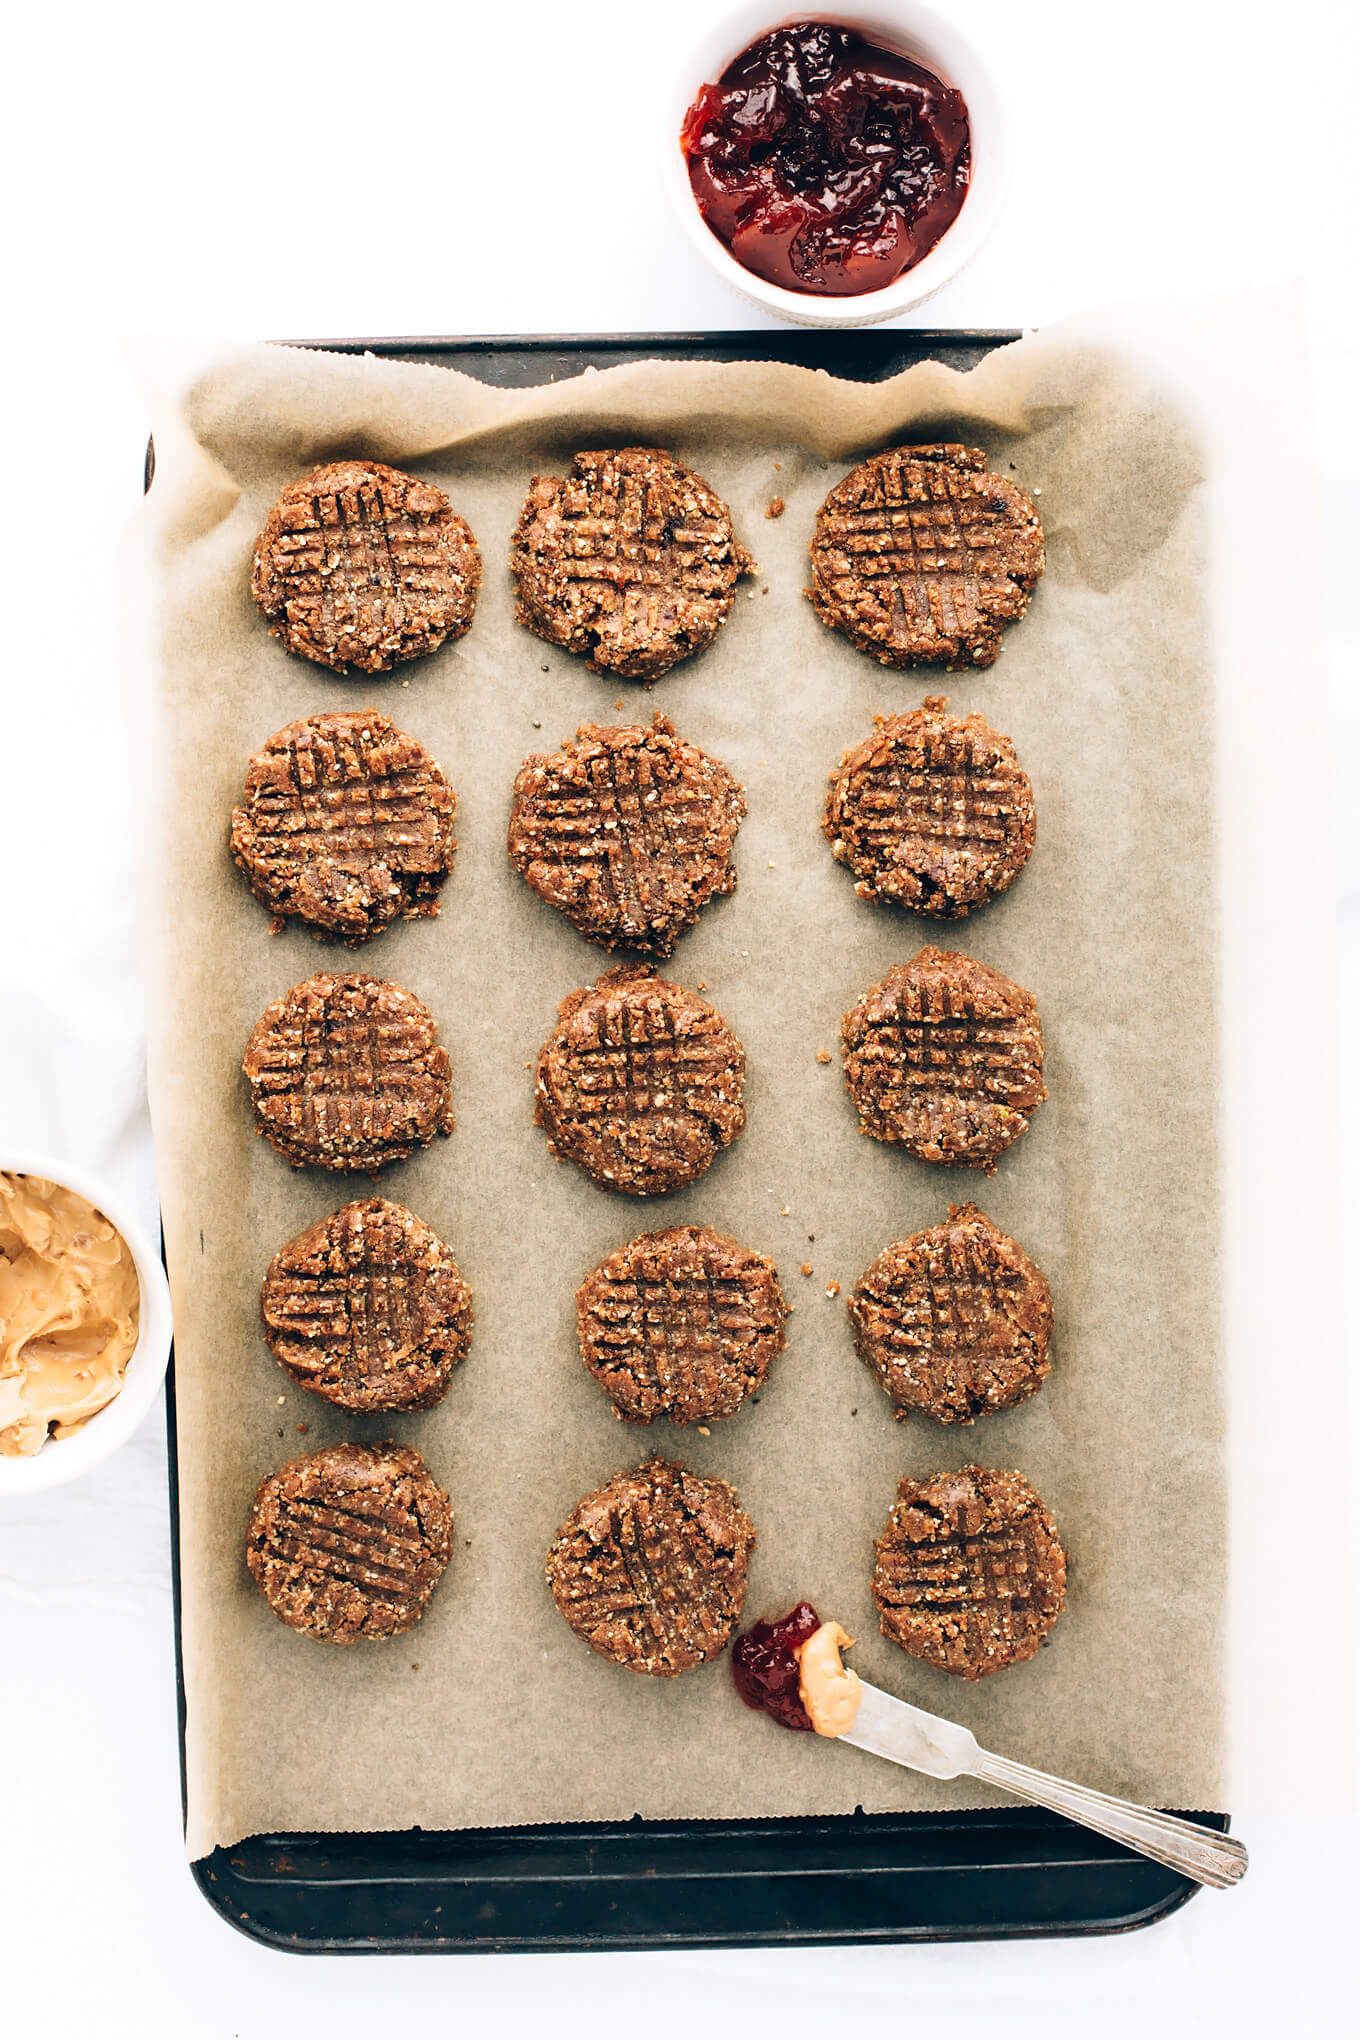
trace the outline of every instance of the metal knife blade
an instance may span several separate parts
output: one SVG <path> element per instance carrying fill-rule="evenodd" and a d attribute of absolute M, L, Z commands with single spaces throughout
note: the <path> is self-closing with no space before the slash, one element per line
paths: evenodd
<path fill-rule="evenodd" d="M 862 1680 L 862 1698 L 852 1728 L 838 1739 L 870 1753 L 943 1780 L 971 1772 L 982 1754 L 971 1731 L 899 1699 Z"/>

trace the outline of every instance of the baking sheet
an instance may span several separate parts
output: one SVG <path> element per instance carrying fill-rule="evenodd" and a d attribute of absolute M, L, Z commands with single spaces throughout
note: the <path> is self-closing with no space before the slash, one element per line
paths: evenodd
<path fill-rule="evenodd" d="M 734 1703 L 723 1662 L 671 1682 L 639 1680 L 593 1657 L 560 1622 L 540 1578 L 545 1544 L 581 1494 L 654 1447 L 733 1480 L 758 1525 L 747 1617 L 808 1595 L 852 1628 L 865 1675 L 969 1725 L 1005 1752 L 1162 1805 L 1223 1803 L 1226 1477 L 1219 1287 L 1215 722 L 1205 594 L 1204 446 L 1182 410 L 1109 349 L 1059 336 L 1017 343 L 964 378 L 931 363 L 872 388 L 772 365 L 631 367 L 546 390 L 495 392 L 439 370 L 270 349 L 143 352 L 159 452 L 145 535 L 158 572 L 160 769 L 151 1083 L 176 1313 L 190 1854 L 262 1830 L 843 1811 L 983 1802 L 985 1793 L 915 1778 L 756 1721 Z M 531 1064 L 563 994 L 608 964 L 517 880 L 503 854 L 508 791 L 521 758 L 592 720 L 648 716 L 654 706 L 730 764 L 749 792 L 735 896 L 710 908 L 667 968 L 713 998 L 748 1047 L 748 1132 L 697 1187 L 665 1200 L 613 1199 L 549 1156 L 531 1121 Z M 1048 1038 L 1050 1100 L 994 1178 L 927 1168 L 858 1137 L 835 1054 L 840 1012 L 939 927 L 862 905 L 817 828 L 826 771 L 872 720 L 932 690 L 1010 732 L 1035 785 L 1040 839 L 1029 870 L 1002 902 L 940 938 L 1009 971 L 1036 994 Z M 252 1132 L 239 1051 L 266 1001 L 325 962 L 392 975 L 429 1001 L 453 1059 L 457 1134 L 380 1180 L 450 1239 L 477 1299 L 476 1341 L 442 1409 L 416 1418 L 344 1419 L 285 1379 L 257 1337 L 257 1283 L 276 1246 L 368 1183 L 289 1170 Z M 975 438 L 1039 495 L 1050 569 L 994 668 L 969 675 L 887 674 L 825 631 L 800 595 L 814 507 L 849 461 L 900 436 Z M 526 482 L 586 442 L 661 440 L 709 476 L 762 564 L 713 650 L 648 691 L 599 677 L 515 628 L 503 559 Z M 296 715 L 373 702 L 430 745 L 458 788 L 460 852 L 440 919 L 393 930 L 355 958 L 269 924 L 226 858 L 225 831 L 249 751 Z M 445 486 L 481 540 L 488 568 L 475 626 L 460 644 L 391 676 L 345 681 L 287 657 L 254 613 L 246 586 L 252 541 L 278 488 L 309 464 L 345 453 L 399 461 Z M 621 1427 L 575 1354 L 573 1289 L 601 1254 L 642 1228 L 704 1219 L 774 1255 L 795 1310 L 786 1353 L 759 1404 L 711 1432 Z M 249 1585 L 240 1546 L 254 1484 L 287 1457 L 338 1438 L 394 1435 L 418 1444 L 455 1499 L 456 1557 L 421 1626 L 390 1646 L 337 1652 L 286 1631 Z M 965 1431 L 900 1424 L 853 1354 L 843 1296 L 882 1245 L 972 1196 L 1043 1265 L 1056 1293 L 1055 1372 L 1036 1401 Z M 1024 1468 L 1055 1511 L 1072 1559 L 1070 1606 L 1038 1659 L 973 1689 L 911 1662 L 874 1633 L 870 1553 L 900 1476 L 973 1459 Z"/>

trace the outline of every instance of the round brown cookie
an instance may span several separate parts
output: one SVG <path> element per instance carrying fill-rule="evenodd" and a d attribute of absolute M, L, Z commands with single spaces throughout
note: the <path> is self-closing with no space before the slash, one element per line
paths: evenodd
<path fill-rule="evenodd" d="M 246 1549 L 247 1566 L 276 1615 L 295 1630 L 335 1644 L 388 1637 L 410 1629 L 418 1621 L 452 1551 L 452 1518 L 448 1496 L 429 1474 L 418 1451 L 388 1443 L 368 1446 L 346 1443 L 289 1463 L 260 1483 L 250 1515 Z"/>
<path fill-rule="evenodd" d="M 453 862 L 456 798 L 443 772 L 421 745 L 377 711 L 315 715 L 280 729 L 248 763 L 243 805 L 233 810 L 230 850 L 257 898 L 281 920 L 291 916 L 354 945 L 380 932 L 399 917 L 438 913 L 437 893 Z"/>
<path fill-rule="evenodd" d="M 558 755 L 527 758 L 515 782 L 508 840 L 510 860 L 534 891 L 568 918 L 585 937 L 611 948 L 624 947 L 666 957 L 712 896 L 730 892 L 737 883 L 729 852 L 746 808 L 744 796 L 726 766 L 676 736 L 670 722 L 658 712 L 650 728 L 585 726 Z"/>
<path fill-rule="evenodd" d="M 883 1634 L 914 1656 L 972 1681 L 1034 1656 L 1064 1608 L 1067 1560 L 1052 1515 L 1020 1473 L 968 1465 L 956 1473 L 941 1472 L 922 1480 L 902 1478 L 889 1520 L 875 1547 L 876 1561 L 872 1585 Z"/>
<path fill-rule="evenodd" d="M 261 1310 L 265 1338 L 274 1356 L 295 1381 L 342 1408 L 354 1411 L 429 1409 L 444 1398 L 454 1368 L 467 1352 L 473 1320 L 470 1294 L 449 1248 L 429 1227 L 404 1207 L 378 1197 L 349 1203 L 296 1236 L 275 1254 L 262 1285 Z"/>
<path fill-rule="evenodd" d="M 702 1477 L 654 1456 L 634 1471 L 620 1472 L 578 1505 L 548 1548 L 545 1576 L 557 1607 L 572 1629 L 601 1655 L 635 1672 L 671 1677 L 714 1657 L 725 1647 L 740 1616 L 755 1531 L 734 1490 L 722 1480 Z"/>
<path fill-rule="evenodd" d="M 586 1278 L 576 1297 L 578 1330 L 583 1361 L 625 1420 L 643 1423 L 663 1414 L 676 1424 L 729 1417 L 765 1382 L 772 1360 L 784 1349 L 787 1308 L 773 1262 L 710 1228 L 688 1226 L 638 1236 L 611 1255 Z"/>
<path fill-rule="evenodd" d="M 971 1422 L 980 1412 L 1007 1409 L 1035 1394 L 1050 1371 L 1048 1354 L 1053 1318 L 1048 1282 L 1022 1249 L 973 1204 L 951 1205 L 947 1222 L 891 1244 L 860 1277 L 848 1305 L 859 1355 L 897 1406 L 898 1418 L 917 1411 L 945 1422 Z"/>
<path fill-rule="evenodd" d="M 875 735 L 845 755 L 831 781 L 822 825 L 835 857 L 857 875 L 856 893 L 865 900 L 890 903 L 939 918 L 961 918 L 1005 891 L 1028 862 L 1035 841 L 1035 813 L 1031 787 L 1010 741 L 973 713 L 963 720 L 947 715 L 943 697 L 928 697 L 920 710 L 878 721 Z"/>
<path fill-rule="evenodd" d="M 887 666 L 938 664 L 957 669 L 990 664 L 997 658 L 1003 626 L 1022 617 L 1045 564 L 1044 537 L 1034 502 L 1015 482 L 988 472 L 985 452 L 954 443 L 893 448 L 864 461 L 831 490 L 820 509 L 810 550 L 813 581 L 807 593 L 821 620 Z"/>
<path fill-rule="evenodd" d="M 732 607 L 737 580 L 758 570 L 752 557 L 735 539 L 729 509 L 702 478 L 661 449 L 635 447 L 576 454 L 566 477 L 534 478 L 513 537 L 510 562 L 517 589 L 517 620 L 539 636 L 587 659 L 592 669 L 638 680 L 657 680 L 677 662 L 709 646 Z"/>
<path fill-rule="evenodd" d="M 1030 994 L 998 971 L 966 955 L 925 946 L 905 966 L 896 966 L 843 1017 L 842 1046 L 846 1082 L 859 1112 L 862 1131 L 881 1141 L 901 1144 L 920 1161 L 978 1168 L 993 1174 L 997 1157 L 1027 1130 L 1032 1112 L 1048 1095 L 1042 1080 L 1044 1045 L 1037 1008 Z"/>
<path fill-rule="evenodd" d="M 270 1004 L 249 1037 L 242 1066 L 251 1088 L 257 1130 L 294 1166 L 312 1165 L 335 1171 L 373 1171 L 452 1131 L 449 1057 L 436 1042 L 437 1024 L 423 1003 L 400 985 L 368 975 L 317 973 Z"/>
<path fill-rule="evenodd" d="M 269 514 L 253 557 L 252 593 L 271 630 L 292 652 L 340 672 L 353 667 L 374 673 L 437 650 L 447 639 L 461 637 L 472 621 L 481 575 L 481 558 L 471 530 L 439 488 L 381 463 L 353 460 L 323 465 L 285 488 Z"/>
<path fill-rule="evenodd" d="M 559 1023 L 541 1049 L 537 1063 L 535 1121 L 546 1131 L 552 1154 L 573 1162 L 602 1187 L 637 1196 L 662 1194 L 697 1180 L 744 1128 L 743 1082 L 746 1056 L 740 1043 L 713 1007 L 685 988 L 656 976 L 650 965 L 630 965 L 605 973 L 593 986 L 575 991 L 561 1002 Z"/>

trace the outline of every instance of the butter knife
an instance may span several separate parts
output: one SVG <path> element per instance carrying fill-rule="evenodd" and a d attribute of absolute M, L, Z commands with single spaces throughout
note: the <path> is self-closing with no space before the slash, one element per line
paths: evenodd
<path fill-rule="evenodd" d="M 852 1727 L 836 1738 L 876 1756 L 943 1780 L 969 1774 L 1027 1801 L 1059 1813 L 1208 1887 L 1227 1888 L 1239 1881 L 1247 1869 L 1247 1852 L 1240 1841 L 1176 1816 L 1103 1794 L 981 1749 L 970 1730 L 903 1701 L 861 1680 L 861 1699 Z"/>

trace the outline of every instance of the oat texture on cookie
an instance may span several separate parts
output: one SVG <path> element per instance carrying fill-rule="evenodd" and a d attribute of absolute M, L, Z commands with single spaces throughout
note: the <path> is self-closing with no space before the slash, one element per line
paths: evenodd
<path fill-rule="evenodd" d="M 535 1088 L 535 1116 L 555 1154 L 576 1164 L 601 1187 L 635 1196 L 658 1195 L 696 1181 L 744 1128 L 744 1049 L 720 1014 L 696 993 L 656 975 L 651 965 L 630 965 L 605 973 L 594 985 L 572 992 L 561 1004 L 559 1022 L 539 1053 Z"/>
<path fill-rule="evenodd" d="M 920 1161 L 995 1171 L 997 1158 L 1027 1131 L 1032 1113 L 1048 1096 L 1043 1081 L 1044 1044 L 1037 1007 L 1028 991 L 988 965 L 963 954 L 925 946 L 906 965 L 896 966 L 845 1014 L 842 1026 L 843 1070 L 865 1134 L 904 1147 Z"/>
<path fill-rule="evenodd" d="M 835 857 L 853 872 L 859 897 L 943 919 L 960 919 L 1003 893 L 1025 867 L 1035 843 L 1035 808 L 1031 787 L 1009 739 L 990 728 L 981 715 L 949 716 L 943 697 L 928 697 L 920 709 L 877 721 L 876 733 L 844 756 L 830 783 L 822 825 Z"/>
<path fill-rule="evenodd" d="M 665 957 L 711 898 L 730 892 L 737 882 L 729 853 L 746 808 L 741 790 L 724 764 L 677 736 L 670 722 L 657 712 L 650 727 L 585 726 L 557 754 L 528 757 L 515 782 L 508 839 L 510 861 L 539 896 L 563 914 L 584 936 L 605 946 Z"/>
<path fill-rule="evenodd" d="M 266 1343 L 293 1380 L 342 1408 L 359 1411 L 428 1409 L 444 1398 L 454 1369 L 467 1352 L 472 1326 L 472 1300 L 450 1248 L 414 1213 L 388 1200 L 374 1197 L 350 1202 L 287 1242 L 272 1259 L 261 1289 L 261 1314 Z"/>
<path fill-rule="evenodd" d="M 517 592 L 517 619 L 540 637 L 586 659 L 592 669 L 632 680 L 657 680 L 679 662 L 711 644 L 732 608 L 737 581 L 757 566 L 735 537 L 729 509 L 705 480 L 663 449 L 630 447 L 577 453 L 564 477 L 534 477 L 512 540 L 511 565 Z"/>
<path fill-rule="evenodd" d="M 636 1673 L 674 1677 L 720 1654 L 740 1618 L 755 1530 L 733 1489 L 725 1481 L 697 1475 L 656 1456 L 632 1471 L 620 1472 L 578 1504 L 549 1547 L 544 1573 L 555 1603 L 569 1626 L 600 1655 Z"/>
<path fill-rule="evenodd" d="M 1025 1477 L 1016 1471 L 967 1466 L 955 1473 L 939 1473 L 924 1479 L 903 1478 L 885 1530 L 877 1542 L 872 1586 L 883 1633 L 911 1655 L 973 1682 L 1034 1656 L 1052 1629 L 1065 1601 L 1067 1560 L 1052 1515 Z"/>
<path fill-rule="evenodd" d="M 276 1616 L 291 1627 L 316 1639 L 340 1645 L 387 1638 L 408 1630 L 419 1620 L 452 1554 L 452 1519 L 449 1496 L 430 1475 L 419 1452 L 409 1447 L 344 1443 L 290 1463 L 261 1482 L 250 1513 L 246 1547 L 247 1567 Z"/>
<path fill-rule="evenodd" d="M 677 1424 L 727 1418 L 766 1383 L 772 1361 L 783 1350 L 788 1311 L 773 1262 L 709 1227 L 686 1226 L 640 1235 L 612 1254 L 589 1275 L 577 1293 L 577 1324 L 583 1362 L 625 1420 L 644 1423 L 662 1415 Z"/>
<path fill-rule="evenodd" d="M 946 1423 L 970 1423 L 985 1412 L 1009 1409 L 1037 1392 L 1048 1374 L 1053 1312 L 1048 1282 L 1022 1249 L 973 1204 L 950 1206 L 946 1222 L 891 1243 L 859 1277 L 848 1304 L 857 1351 L 903 1417 L 916 1412 Z"/>
<path fill-rule="evenodd" d="M 403 986 L 368 975 L 322 973 L 297 985 L 265 1009 L 247 1044 L 242 1066 L 249 1084 L 258 1132 L 293 1166 L 311 1165 L 334 1171 L 376 1171 L 453 1130 L 450 1065 L 430 1010 Z"/>
<path fill-rule="evenodd" d="M 481 558 L 470 528 L 438 487 L 376 461 L 350 460 L 326 464 L 287 486 L 270 512 L 253 554 L 252 595 L 271 630 L 294 654 L 341 672 L 354 668 L 373 674 L 432 652 L 470 627 L 481 578 Z"/>
<path fill-rule="evenodd" d="M 233 812 L 229 848 L 257 898 L 280 920 L 295 917 L 316 932 L 356 946 L 403 917 L 437 913 L 439 891 L 453 861 L 456 798 L 444 773 L 421 744 L 372 709 L 310 716 L 279 730 L 249 761 L 242 803 Z"/>
<path fill-rule="evenodd" d="M 977 448 L 944 443 L 896 447 L 866 459 L 831 490 L 818 513 L 810 551 L 812 578 L 807 594 L 821 620 L 882 664 L 902 668 L 931 663 L 960 670 L 995 662 L 1004 626 L 1022 618 L 1045 563 L 1044 537 L 1034 501 L 1017 483 L 988 471 L 987 455 Z"/>

